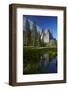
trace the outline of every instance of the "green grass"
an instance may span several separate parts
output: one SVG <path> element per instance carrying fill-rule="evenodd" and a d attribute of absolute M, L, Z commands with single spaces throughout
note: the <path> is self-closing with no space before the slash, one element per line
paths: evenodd
<path fill-rule="evenodd" d="M 41 49 L 37 48 L 25 47 L 23 49 L 24 54 L 29 55 L 30 53 L 34 55 L 36 55 L 46 53 L 53 54 L 57 52 L 57 48 L 39 48 Z"/>

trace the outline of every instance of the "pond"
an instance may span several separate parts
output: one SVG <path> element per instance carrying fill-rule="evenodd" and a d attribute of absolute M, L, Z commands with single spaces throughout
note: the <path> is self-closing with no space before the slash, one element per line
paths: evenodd
<path fill-rule="evenodd" d="M 24 75 L 33 74 L 42 74 L 53 73 L 57 73 L 57 49 L 55 48 L 39 48 L 41 49 L 37 48 L 24 48 L 23 51 L 23 73 Z"/>

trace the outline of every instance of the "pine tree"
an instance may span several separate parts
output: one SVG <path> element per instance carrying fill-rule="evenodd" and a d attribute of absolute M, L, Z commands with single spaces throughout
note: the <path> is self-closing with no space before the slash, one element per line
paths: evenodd
<path fill-rule="evenodd" d="M 37 46 L 37 31 L 36 24 L 37 23 L 33 22 L 32 30 L 31 37 L 32 46 Z"/>
<path fill-rule="evenodd" d="M 23 43 L 25 47 L 26 45 L 26 32 L 27 31 L 23 30 Z"/>
<path fill-rule="evenodd" d="M 31 41 L 31 37 L 30 26 L 28 19 L 29 18 L 26 18 L 25 29 L 26 33 L 25 34 L 26 42 L 26 46 L 29 46 Z"/>
<path fill-rule="evenodd" d="M 41 39 L 40 32 L 37 32 L 37 43 L 36 44 L 38 47 L 41 46 Z"/>

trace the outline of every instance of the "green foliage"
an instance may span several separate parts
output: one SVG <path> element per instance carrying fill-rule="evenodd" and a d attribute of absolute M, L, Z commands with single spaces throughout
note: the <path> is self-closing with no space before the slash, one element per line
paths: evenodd
<path fill-rule="evenodd" d="M 37 31 L 36 24 L 37 23 L 33 22 L 32 30 L 31 37 L 32 46 L 36 46 L 37 44 Z"/>
<path fill-rule="evenodd" d="M 31 41 L 30 42 L 31 38 L 30 25 L 27 17 L 26 22 L 26 27 L 25 38 L 26 46 L 29 46 Z"/>
<path fill-rule="evenodd" d="M 57 40 L 53 39 L 54 40 L 50 40 L 50 42 L 48 44 L 49 47 L 57 47 Z"/>
<path fill-rule="evenodd" d="M 41 37 L 39 32 L 37 32 L 37 37 L 36 44 L 39 48 L 41 45 Z"/>
<path fill-rule="evenodd" d="M 41 49 L 34 47 L 36 48 L 32 47 L 34 48 L 28 47 L 24 47 L 24 51 L 23 60 L 23 73 L 26 74 L 32 74 L 41 73 L 40 70 L 38 62 L 39 62 L 40 58 L 40 56 L 44 55 L 45 52 L 47 55 L 47 52 L 50 58 L 53 57 L 55 57 L 57 55 L 57 51 L 56 48 L 39 48 Z M 45 71 L 46 71 L 46 70 L 45 69 Z"/>
<path fill-rule="evenodd" d="M 32 30 L 30 30 L 30 24 L 28 18 L 26 18 L 25 26 L 25 30 L 23 30 L 23 39 L 24 43 L 23 41 L 24 45 L 24 46 L 28 46 L 39 47 L 57 47 L 57 40 L 55 39 L 50 40 L 49 43 L 44 43 L 44 42 L 43 38 L 41 41 L 41 37 L 40 32 L 37 31 L 37 29 L 35 21 L 34 21 L 32 26 Z M 43 33 L 43 30 L 42 31 Z"/>

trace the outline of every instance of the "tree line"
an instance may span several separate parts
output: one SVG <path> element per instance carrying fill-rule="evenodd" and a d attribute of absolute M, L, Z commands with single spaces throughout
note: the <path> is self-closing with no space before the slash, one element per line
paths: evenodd
<path fill-rule="evenodd" d="M 30 28 L 30 24 L 28 18 L 26 18 L 25 25 L 25 30 L 23 30 L 23 40 L 24 46 L 31 46 L 35 47 L 36 46 L 41 47 L 45 47 L 46 46 L 51 47 L 52 46 L 57 47 L 57 40 L 55 39 L 50 40 L 49 43 L 44 43 L 42 39 L 41 41 L 41 37 L 40 32 L 37 31 L 37 29 L 36 22 L 34 20 L 32 26 L 32 31 Z M 42 29 L 42 31 L 43 31 L 43 30 Z"/>
<path fill-rule="evenodd" d="M 28 18 L 26 18 L 25 27 L 25 31 L 24 29 L 23 34 L 24 46 L 40 46 L 41 44 L 41 38 L 40 34 L 37 30 L 36 24 L 35 21 L 33 21 L 32 30 L 30 30 L 30 24 Z"/>

